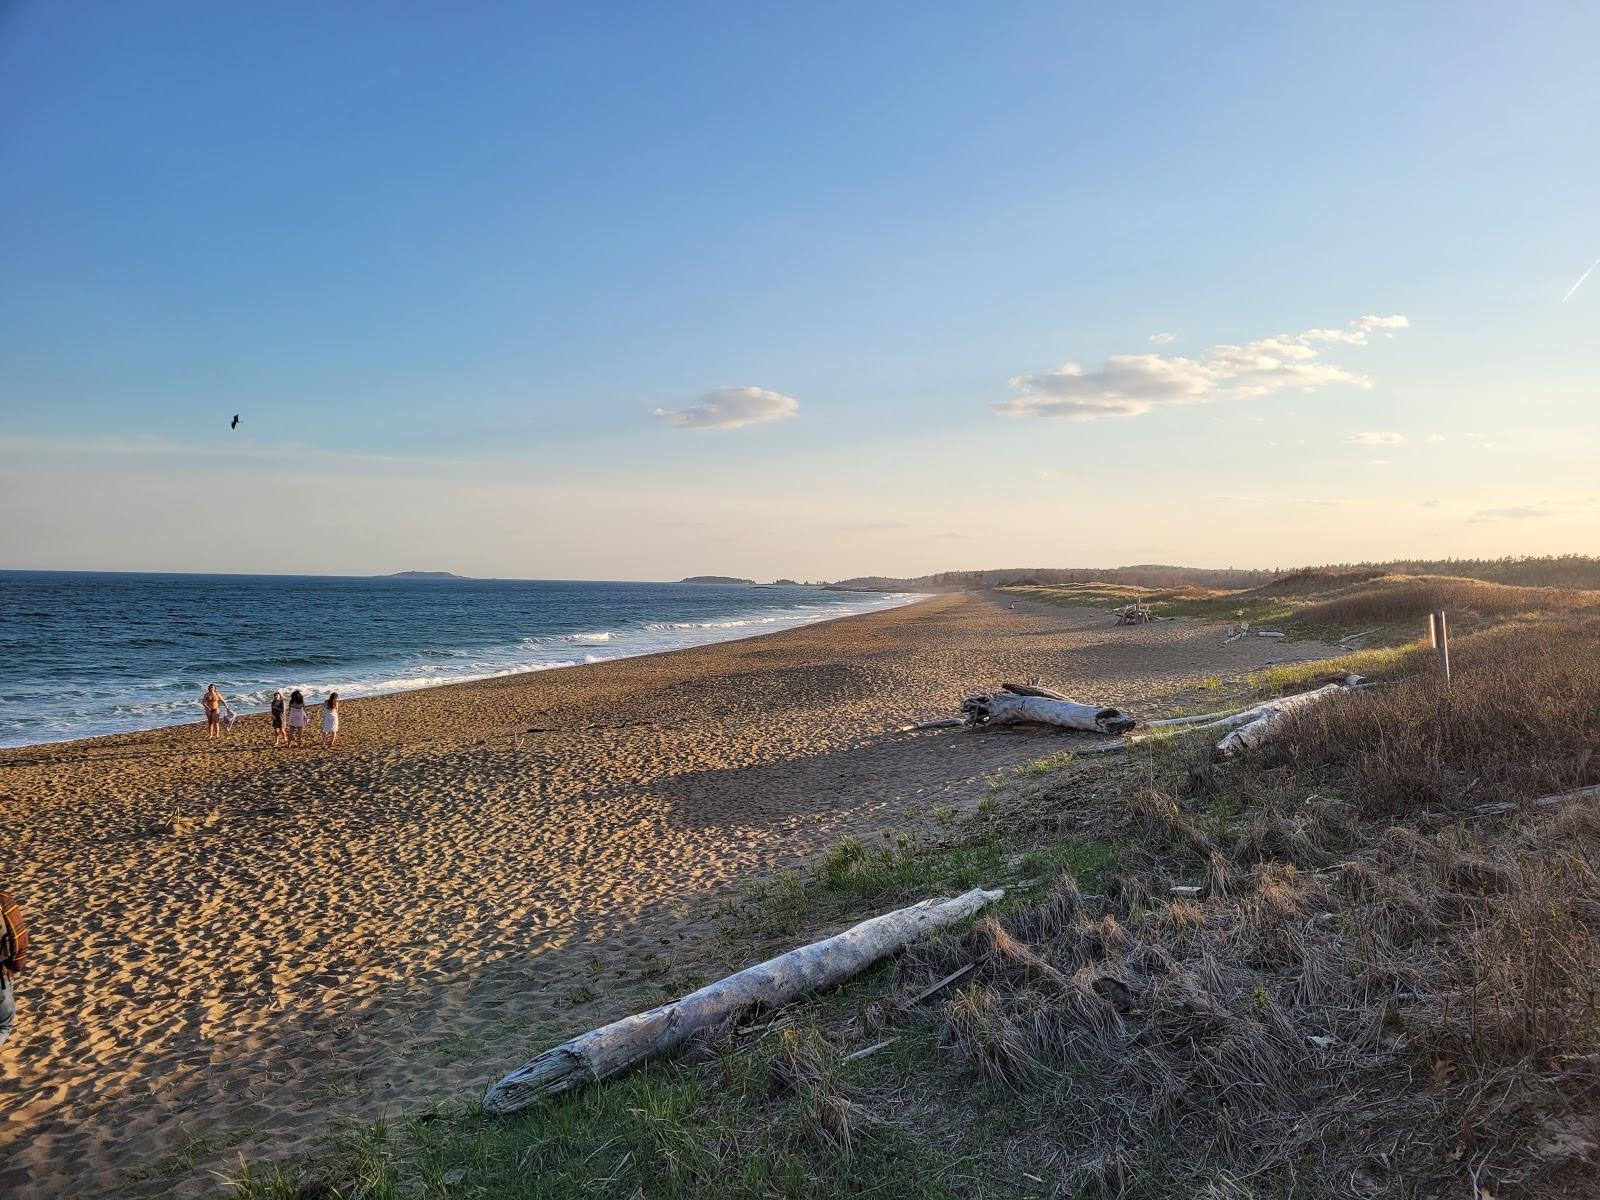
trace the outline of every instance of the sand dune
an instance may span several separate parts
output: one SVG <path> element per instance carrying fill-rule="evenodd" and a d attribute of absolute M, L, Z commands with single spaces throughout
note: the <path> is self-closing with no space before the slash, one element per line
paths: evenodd
<path fill-rule="evenodd" d="M 993 770 L 1037 756 L 1047 735 L 892 736 L 894 725 L 949 713 L 972 689 L 1034 672 L 1086 699 L 1132 706 L 1161 689 L 1329 648 L 1248 640 L 1223 649 L 1216 628 L 1181 622 L 1117 629 L 1102 612 L 1009 608 L 987 596 L 940 596 L 912 607 L 670 654 L 349 702 L 337 752 L 272 750 L 262 717 L 245 718 L 229 741 L 208 745 L 199 726 L 0 753 L 0 791 L 14 836 L 3 875 L 30 913 L 35 967 L 20 983 L 18 1033 L 0 1052 L 0 1193 L 13 1197 L 201 1195 L 238 1155 L 293 1154 L 339 1119 L 411 1112 L 480 1087 L 532 1048 L 661 997 L 661 986 L 714 964 L 715 901 L 745 879 L 808 856 L 845 833 L 908 826 L 935 801 L 970 806 Z M 179 837 L 164 828 L 173 809 L 215 820 Z"/>

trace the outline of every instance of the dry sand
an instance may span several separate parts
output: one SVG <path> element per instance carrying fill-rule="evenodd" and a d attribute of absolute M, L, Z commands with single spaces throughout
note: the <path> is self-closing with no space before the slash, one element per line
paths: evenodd
<path fill-rule="evenodd" d="M 245 717 L 227 742 L 207 743 L 200 725 L 0 753 L 0 798 L 7 816 L 6 886 L 21 898 L 34 934 L 33 969 L 19 981 L 19 1031 L 0 1051 L 0 1196 L 201 1195 L 238 1159 L 299 1153 L 340 1119 L 407 1114 L 473 1092 L 544 1044 L 650 1003 L 715 961 L 716 903 L 755 875 L 804 859 L 844 834 L 914 826 L 935 802 L 970 808 L 989 773 L 1063 746 L 1060 733 L 893 735 L 895 725 L 950 714 L 969 693 L 1033 673 L 1083 699 L 1149 711 L 1140 701 L 1205 678 L 1333 652 L 1326 646 L 1247 639 L 1224 648 L 1217 626 L 1184 621 L 1118 629 L 1103 612 L 1018 606 L 989 595 L 948 595 L 896 610 L 675 653 L 349 702 L 338 750 L 271 750 L 264 717 Z M 181 836 L 162 829 L 173 809 L 215 820 Z"/>

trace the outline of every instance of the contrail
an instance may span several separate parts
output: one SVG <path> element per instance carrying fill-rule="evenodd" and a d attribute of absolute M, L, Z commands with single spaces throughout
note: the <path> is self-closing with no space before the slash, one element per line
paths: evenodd
<path fill-rule="evenodd" d="M 1562 299 L 1561 303 L 1565 303 L 1583 284 L 1594 270 L 1600 266 L 1600 259 L 1597 259 L 1577 280 Z"/>

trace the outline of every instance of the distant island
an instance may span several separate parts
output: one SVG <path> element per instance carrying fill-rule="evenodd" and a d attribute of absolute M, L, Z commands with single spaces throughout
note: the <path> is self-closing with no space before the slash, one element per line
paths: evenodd
<path fill-rule="evenodd" d="M 456 580 L 469 578 L 446 571 L 403 571 L 380 577 L 394 579 L 429 580 Z"/>
<path fill-rule="evenodd" d="M 690 576 L 679 581 L 682 583 L 695 584 L 749 585 L 755 582 L 750 579 L 711 575 Z"/>

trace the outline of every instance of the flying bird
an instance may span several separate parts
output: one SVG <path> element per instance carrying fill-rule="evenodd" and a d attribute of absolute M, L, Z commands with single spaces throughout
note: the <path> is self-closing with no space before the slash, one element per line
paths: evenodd
<path fill-rule="evenodd" d="M 232 418 L 230 425 L 230 429 L 236 429 L 240 420 L 239 414 L 235 414 Z"/>
<path fill-rule="evenodd" d="M 1561 303 L 1565 303 L 1583 284 L 1594 270 L 1600 266 L 1600 259 L 1597 259 L 1578 279 L 1562 299 Z"/>

